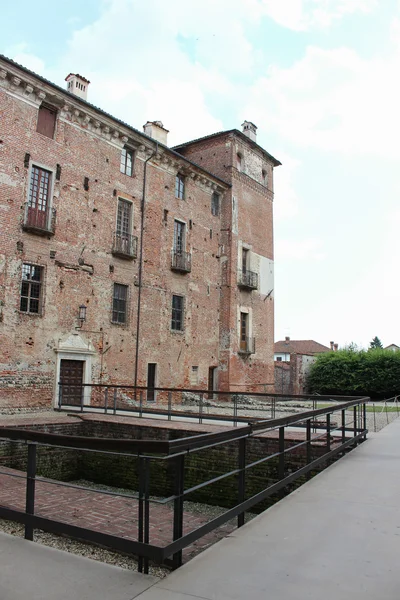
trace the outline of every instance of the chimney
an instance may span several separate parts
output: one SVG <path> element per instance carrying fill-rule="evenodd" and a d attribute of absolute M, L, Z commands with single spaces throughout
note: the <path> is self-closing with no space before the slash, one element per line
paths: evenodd
<path fill-rule="evenodd" d="M 330 350 L 333 351 L 334 351 L 334 341 L 330 341 Z"/>
<path fill-rule="evenodd" d="M 285 342 L 288 343 L 289 343 L 290 339 L 290 337 L 288 336 L 285 337 Z"/>
<path fill-rule="evenodd" d="M 335 343 L 334 346 L 334 351 L 338 351 L 338 343 Z"/>
<path fill-rule="evenodd" d="M 67 91 L 87 101 L 87 94 L 88 88 L 90 81 L 78 74 L 70 73 L 65 79 L 67 82 Z"/>
<path fill-rule="evenodd" d="M 248 121 L 244 121 L 242 124 L 242 129 L 243 133 L 253 141 L 256 142 L 257 134 L 257 126 L 253 124 L 254 123 Z"/>
<path fill-rule="evenodd" d="M 143 126 L 143 130 L 146 135 L 152 138 L 165 145 L 167 145 L 167 138 L 169 130 L 165 129 L 161 121 L 147 121 L 147 123 Z"/>

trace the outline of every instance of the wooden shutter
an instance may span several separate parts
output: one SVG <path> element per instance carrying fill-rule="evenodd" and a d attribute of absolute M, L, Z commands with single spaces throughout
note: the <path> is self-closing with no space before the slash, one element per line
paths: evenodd
<path fill-rule="evenodd" d="M 50 138 L 53 138 L 54 136 L 56 117 L 56 110 L 50 107 L 43 105 L 39 107 L 38 115 L 37 128 L 37 132 Z"/>

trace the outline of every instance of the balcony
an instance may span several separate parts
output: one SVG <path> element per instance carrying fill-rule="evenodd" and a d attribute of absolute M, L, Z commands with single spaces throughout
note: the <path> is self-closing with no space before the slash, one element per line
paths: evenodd
<path fill-rule="evenodd" d="M 254 290 L 258 288 L 258 273 L 253 272 L 249 270 L 243 270 L 238 272 L 238 286 L 243 289 Z"/>
<path fill-rule="evenodd" d="M 112 255 L 125 259 L 133 259 L 137 257 L 137 244 L 138 240 L 136 236 L 129 234 L 114 232 L 113 238 Z"/>
<path fill-rule="evenodd" d="M 253 337 L 244 337 L 246 338 L 240 340 L 238 353 L 242 355 L 246 355 L 255 354 L 255 338 Z"/>
<path fill-rule="evenodd" d="M 172 253 L 171 268 L 172 270 L 186 273 L 191 272 L 191 253 L 187 252 L 182 252 L 184 251 L 178 252 L 173 250 Z"/>
<path fill-rule="evenodd" d="M 39 206 L 33 206 L 28 202 L 25 203 L 24 218 L 22 226 L 24 231 L 44 236 L 53 236 L 55 232 L 56 212 L 55 208 L 44 207 L 43 211 Z"/>

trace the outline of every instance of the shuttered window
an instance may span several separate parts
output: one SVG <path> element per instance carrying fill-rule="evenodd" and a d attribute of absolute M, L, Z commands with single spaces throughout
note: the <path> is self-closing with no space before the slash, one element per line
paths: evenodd
<path fill-rule="evenodd" d="M 184 313 L 184 299 L 182 296 L 174 295 L 172 297 L 172 312 L 171 325 L 171 329 L 175 331 L 183 331 L 184 327 L 184 323 L 183 319 Z"/>
<path fill-rule="evenodd" d="M 37 128 L 37 132 L 50 138 L 54 138 L 54 135 L 56 119 L 57 112 L 54 108 L 44 105 L 40 105 L 38 113 Z"/>

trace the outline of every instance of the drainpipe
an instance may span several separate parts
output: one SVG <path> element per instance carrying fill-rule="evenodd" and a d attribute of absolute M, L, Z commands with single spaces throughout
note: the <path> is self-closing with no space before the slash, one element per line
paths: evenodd
<path fill-rule="evenodd" d="M 146 192 L 147 172 L 147 164 L 158 152 L 158 142 L 156 142 L 156 150 L 145 160 L 144 164 L 143 187 L 143 191 L 141 203 L 141 215 L 140 238 L 139 261 L 138 284 L 138 293 L 137 314 L 136 337 L 135 362 L 134 383 L 135 388 L 134 395 L 135 401 L 137 392 L 136 390 L 138 378 L 138 366 L 139 346 L 140 324 L 141 300 L 143 265 L 143 235 L 144 231 L 145 209 Z"/>

